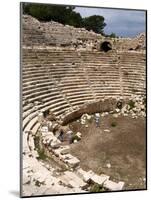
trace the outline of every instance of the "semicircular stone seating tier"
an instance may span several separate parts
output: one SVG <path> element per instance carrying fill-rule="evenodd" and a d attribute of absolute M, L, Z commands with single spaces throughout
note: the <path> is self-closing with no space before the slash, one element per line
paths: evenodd
<path fill-rule="evenodd" d="M 22 53 L 22 106 L 23 114 L 22 116 L 23 120 L 22 124 L 23 132 L 23 153 L 24 157 L 23 168 L 25 173 L 30 167 L 30 162 L 32 166 L 32 171 L 35 171 L 34 178 L 38 176 L 37 167 L 39 172 L 45 174 L 45 178 L 48 177 L 46 180 L 48 188 L 44 188 L 43 194 L 56 193 L 59 191 L 64 191 L 65 193 L 74 192 L 84 192 L 82 189 L 76 188 L 70 191 L 65 187 L 59 185 L 54 176 L 53 181 L 50 183 L 52 179 L 52 175 L 49 171 L 49 176 L 43 164 L 36 160 L 36 154 L 33 137 L 37 132 L 41 125 L 38 121 L 38 115 L 40 111 L 50 110 L 55 115 L 58 120 L 63 118 L 63 115 L 68 122 L 68 114 L 75 113 L 75 108 L 79 109 L 83 106 L 96 102 L 104 98 L 119 97 L 127 98 L 134 94 L 142 95 L 145 91 L 145 58 L 143 53 L 133 52 L 117 52 L 113 57 L 113 52 L 103 53 L 105 52 L 95 52 L 64 50 L 23 48 Z M 34 192 L 27 188 L 26 195 L 38 194 L 37 187 Z M 48 189 L 52 183 L 56 182 L 55 186 L 50 190 Z M 26 174 L 24 180 L 28 181 Z M 59 190 L 55 190 L 56 186 Z M 42 193 L 40 189 L 39 194 Z"/>
<path fill-rule="evenodd" d="M 35 49 L 23 49 L 22 81 L 23 115 L 23 128 L 25 128 L 31 119 L 35 118 L 39 110 L 50 110 L 58 118 L 62 116 L 66 111 L 71 110 L 86 103 L 92 102 L 100 99 L 104 97 L 116 97 L 120 96 L 124 97 L 128 97 L 134 94 L 142 95 L 145 91 L 145 59 L 143 53 L 121 52 L 117 53 L 116 57 L 112 57 L 112 52 L 108 53 L 96 52 L 77 52 L 69 50 L 59 51 L 61 50 Z"/>
<path fill-rule="evenodd" d="M 71 40 L 74 45 L 73 38 L 79 39 L 96 40 L 101 36 L 88 31 L 74 28 L 69 26 L 64 26 L 55 22 L 45 23 L 41 23 L 35 19 L 29 16 L 23 16 L 23 45 L 25 45 L 22 49 L 22 118 L 23 140 L 23 165 L 24 181 L 27 182 L 29 181 L 29 173 L 27 177 L 26 171 L 34 171 L 34 176 L 30 176 L 31 177 L 42 182 L 45 177 L 46 186 L 38 188 L 38 187 L 27 188 L 25 196 L 34 195 L 56 193 L 59 191 L 63 191 L 65 193 L 84 192 L 82 189 L 76 188 L 69 189 L 58 184 L 56 178 L 52 176 L 53 168 L 48 171 L 44 165 L 36 159 L 37 155 L 37 151 L 35 150 L 34 137 L 41 126 L 38 120 L 38 114 L 47 110 L 51 111 L 59 122 L 65 119 L 66 122 L 70 121 L 70 118 L 74 119 L 74 115 L 79 116 L 86 110 L 81 108 L 91 109 L 93 113 L 93 106 L 96 113 L 97 109 L 97 103 L 104 98 L 108 99 L 112 97 L 116 98 L 120 97 L 127 98 L 133 94 L 140 95 L 145 95 L 145 68 L 146 64 L 145 55 L 143 52 L 130 51 L 108 51 L 107 53 L 94 51 L 78 51 L 65 48 L 44 48 L 45 44 L 52 46 L 56 44 L 71 45 Z M 60 35 L 64 35 L 64 44 L 59 39 Z M 39 174 L 45 175 L 39 179 Z M 92 105 L 96 102 L 95 106 Z M 85 105 L 91 105 L 86 107 Z M 51 185 L 51 190 L 49 189 Z"/>

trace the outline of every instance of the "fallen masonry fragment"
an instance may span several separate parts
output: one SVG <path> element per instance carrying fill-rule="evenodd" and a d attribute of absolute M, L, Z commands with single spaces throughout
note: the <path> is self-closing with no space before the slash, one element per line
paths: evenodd
<path fill-rule="evenodd" d="M 106 180 L 108 181 L 105 181 L 103 186 L 108 189 L 112 191 L 117 191 L 122 190 L 124 186 L 124 182 L 120 182 L 116 183 L 110 180 Z"/>

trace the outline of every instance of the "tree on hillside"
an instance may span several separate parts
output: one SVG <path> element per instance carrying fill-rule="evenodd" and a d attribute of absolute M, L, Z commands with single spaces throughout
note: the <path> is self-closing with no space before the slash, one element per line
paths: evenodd
<path fill-rule="evenodd" d="M 28 14 L 36 18 L 41 21 L 45 21 L 45 22 L 53 20 L 63 24 L 68 24 L 73 26 L 78 27 L 82 26 L 82 18 L 80 14 L 73 11 L 76 8 L 73 6 L 62 6 L 56 5 L 38 4 L 24 3 L 23 6 L 23 14 Z"/>
<path fill-rule="evenodd" d="M 79 12 L 78 14 L 75 10 L 74 12 L 75 7 L 73 6 L 67 6 L 55 5 L 47 4 L 23 3 L 23 14 L 27 14 L 32 16 L 41 21 L 47 22 L 52 20 L 63 24 L 67 24 L 76 27 L 83 27 L 87 29 L 88 30 L 93 30 L 94 32 L 104 34 L 103 30 L 106 25 L 104 22 L 104 18 L 103 16 L 95 15 L 89 17 L 83 18 L 81 16 Z"/>
<path fill-rule="evenodd" d="M 105 37 L 116 38 L 118 38 L 118 36 L 114 33 L 113 32 L 110 34 L 104 34 Z"/>
<path fill-rule="evenodd" d="M 82 18 L 80 14 L 75 12 L 71 12 L 69 16 L 67 17 L 66 24 L 76 27 L 83 27 L 83 25 Z"/>
<path fill-rule="evenodd" d="M 104 21 L 104 17 L 102 16 L 96 15 L 92 15 L 94 16 L 87 17 L 83 19 L 83 23 L 84 27 L 88 30 L 93 30 L 94 32 L 103 34 L 104 32 L 103 30 L 106 25 L 106 23 Z"/>

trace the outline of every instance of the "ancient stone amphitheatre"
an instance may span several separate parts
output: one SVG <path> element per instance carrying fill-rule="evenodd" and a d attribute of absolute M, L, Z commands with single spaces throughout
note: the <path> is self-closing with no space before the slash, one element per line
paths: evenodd
<path fill-rule="evenodd" d="M 75 28 L 67 25 L 63 25 L 53 21 L 45 23 L 40 22 L 28 15 L 22 15 L 22 130 L 22 196 L 28 196 L 79 193 L 111 191 L 142 189 L 146 189 L 146 159 L 145 155 L 146 143 L 146 126 L 145 119 L 146 115 L 145 110 L 146 96 L 145 92 L 146 74 L 145 34 L 143 33 L 134 38 L 106 38 L 100 35 L 82 28 Z M 99 124 L 97 128 L 95 114 L 99 112 Z"/>

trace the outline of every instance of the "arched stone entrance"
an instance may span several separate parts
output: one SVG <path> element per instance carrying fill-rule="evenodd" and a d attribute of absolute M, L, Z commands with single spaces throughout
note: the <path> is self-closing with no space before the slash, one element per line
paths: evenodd
<path fill-rule="evenodd" d="M 101 51 L 108 52 L 110 50 L 112 50 L 112 45 L 109 41 L 105 41 L 101 43 L 100 48 Z"/>

